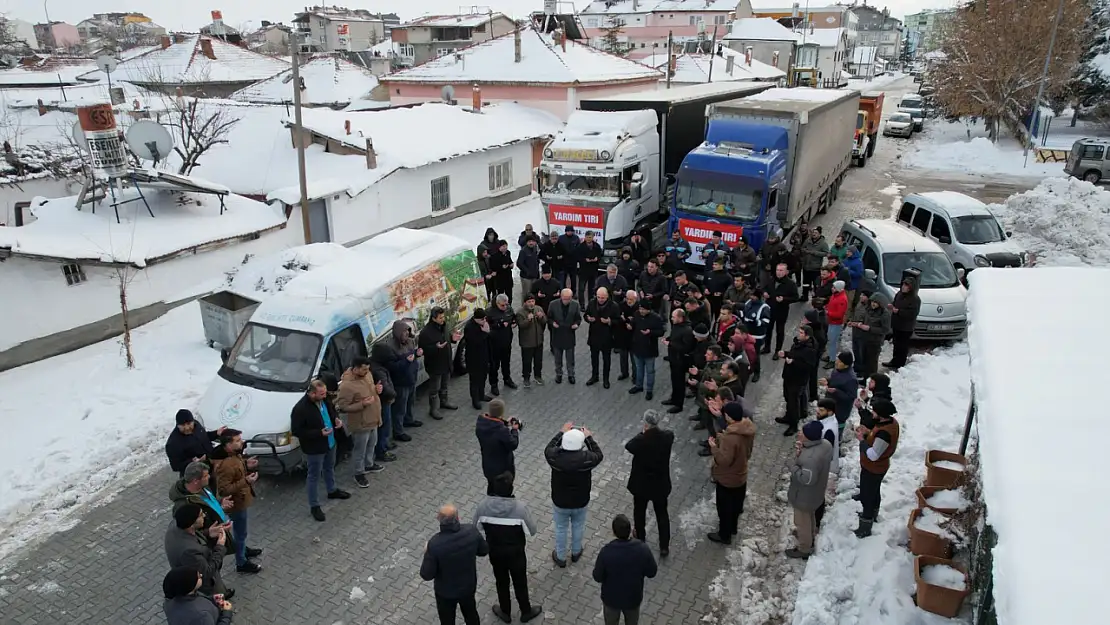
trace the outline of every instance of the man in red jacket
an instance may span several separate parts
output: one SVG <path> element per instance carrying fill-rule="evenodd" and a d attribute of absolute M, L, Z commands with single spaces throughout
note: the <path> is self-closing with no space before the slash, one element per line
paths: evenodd
<path fill-rule="evenodd" d="M 848 312 L 848 298 L 845 289 L 846 285 L 844 281 L 836 280 L 833 284 L 833 292 L 826 305 L 826 313 L 828 326 L 827 337 L 827 353 L 823 359 L 827 361 L 823 368 L 828 369 L 833 367 L 836 357 L 839 352 L 839 341 Z"/>

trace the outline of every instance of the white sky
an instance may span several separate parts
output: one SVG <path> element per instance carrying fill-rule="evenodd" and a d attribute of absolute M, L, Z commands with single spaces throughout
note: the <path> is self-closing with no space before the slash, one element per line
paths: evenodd
<path fill-rule="evenodd" d="M 326 0 L 209 0 L 205 3 L 139 0 L 45 0 L 50 18 L 74 24 L 90 16 L 93 12 L 130 11 L 142 12 L 167 29 L 194 30 L 210 22 L 209 10 L 222 10 L 225 22 L 232 26 L 237 26 L 245 22 L 263 20 L 289 22 L 297 11 L 308 5 L 338 5 L 384 12 L 395 12 L 404 20 L 431 13 L 458 13 L 461 9 L 468 10 L 471 5 L 461 3 L 457 0 L 417 0 L 413 3 L 399 0 Z M 0 0 L 0 11 L 12 17 L 34 22 L 45 21 L 44 4 L 39 0 Z M 534 11 L 542 9 L 542 0 L 487 0 L 480 6 L 521 18 Z M 900 18 L 907 13 L 913 13 L 923 8 L 942 8 L 954 5 L 954 0 L 891 0 L 885 4 L 880 0 L 874 6 L 889 6 L 893 16 Z M 791 5 L 791 0 L 756 0 L 756 6 L 771 4 Z M 588 0 L 574 0 L 574 6 L 580 10 L 588 4 Z M 813 0 L 812 5 L 825 4 L 820 0 Z"/>

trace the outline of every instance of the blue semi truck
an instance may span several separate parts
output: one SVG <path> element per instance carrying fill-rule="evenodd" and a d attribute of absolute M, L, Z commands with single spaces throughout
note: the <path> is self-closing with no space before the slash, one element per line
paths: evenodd
<path fill-rule="evenodd" d="M 691 263 L 701 264 L 700 250 L 716 230 L 731 248 L 742 235 L 758 251 L 770 232 L 788 232 L 796 225 L 824 212 L 834 201 L 851 160 L 860 95 L 859 91 L 803 88 L 774 88 L 745 98 L 710 104 L 706 113 L 708 122 L 705 140 L 685 156 L 678 171 L 668 226 L 668 235 L 677 228 L 692 247 Z"/>

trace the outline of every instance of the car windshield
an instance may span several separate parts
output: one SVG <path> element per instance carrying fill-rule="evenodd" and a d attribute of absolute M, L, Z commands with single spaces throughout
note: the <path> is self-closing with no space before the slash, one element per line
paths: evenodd
<path fill-rule="evenodd" d="M 900 104 L 900 108 L 915 109 L 922 108 L 922 100 L 915 98 L 904 98 Z"/>
<path fill-rule="evenodd" d="M 620 181 L 618 175 L 611 173 L 606 173 L 575 171 L 565 171 L 546 169 L 542 171 L 542 193 L 558 195 L 577 195 L 595 197 L 605 197 L 618 198 L 620 190 Z"/>
<path fill-rule="evenodd" d="M 908 123 L 912 121 L 911 115 L 904 113 L 899 113 L 897 114 L 892 114 L 889 119 L 890 122 L 903 123 Z"/>
<path fill-rule="evenodd" d="M 318 335 L 249 323 L 243 332 L 230 354 L 226 364 L 235 374 L 271 382 L 299 384 L 307 383 L 314 371 L 319 357 L 322 338 Z"/>
<path fill-rule="evenodd" d="M 957 241 L 966 244 L 981 244 L 999 242 L 1005 240 L 1005 235 L 997 221 L 992 215 L 976 215 L 976 216 L 955 217 L 953 225 Z"/>
<path fill-rule="evenodd" d="M 762 191 L 745 186 L 743 179 L 739 179 L 734 176 L 703 174 L 693 177 L 680 178 L 676 193 L 676 205 L 679 210 L 714 217 L 749 222 L 758 220 L 761 211 Z"/>
<path fill-rule="evenodd" d="M 938 252 L 883 253 L 883 262 L 884 282 L 893 287 L 898 287 L 903 279 L 903 274 L 906 269 L 914 268 L 921 272 L 920 281 L 920 288 L 948 288 L 957 286 L 959 281 L 953 265 L 945 253 Z"/>

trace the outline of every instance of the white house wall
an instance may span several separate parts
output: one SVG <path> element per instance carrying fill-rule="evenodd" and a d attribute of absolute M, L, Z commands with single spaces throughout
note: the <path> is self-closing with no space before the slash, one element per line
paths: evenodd
<path fill-rule="evenodd" d="M 21 182 L 16 185 L 0 185 L 0 224 L 14 226 L 16 222 L 15 204 L 22 201 L 31 201 L 38 196 L 50 198 L 74 195 L 80 193 L 81 184 L 74 180 L 66 180 L 51 178 L 43 178 Z M 25 223 L 30 223 L 34 219 L 24 210 Z"/>

